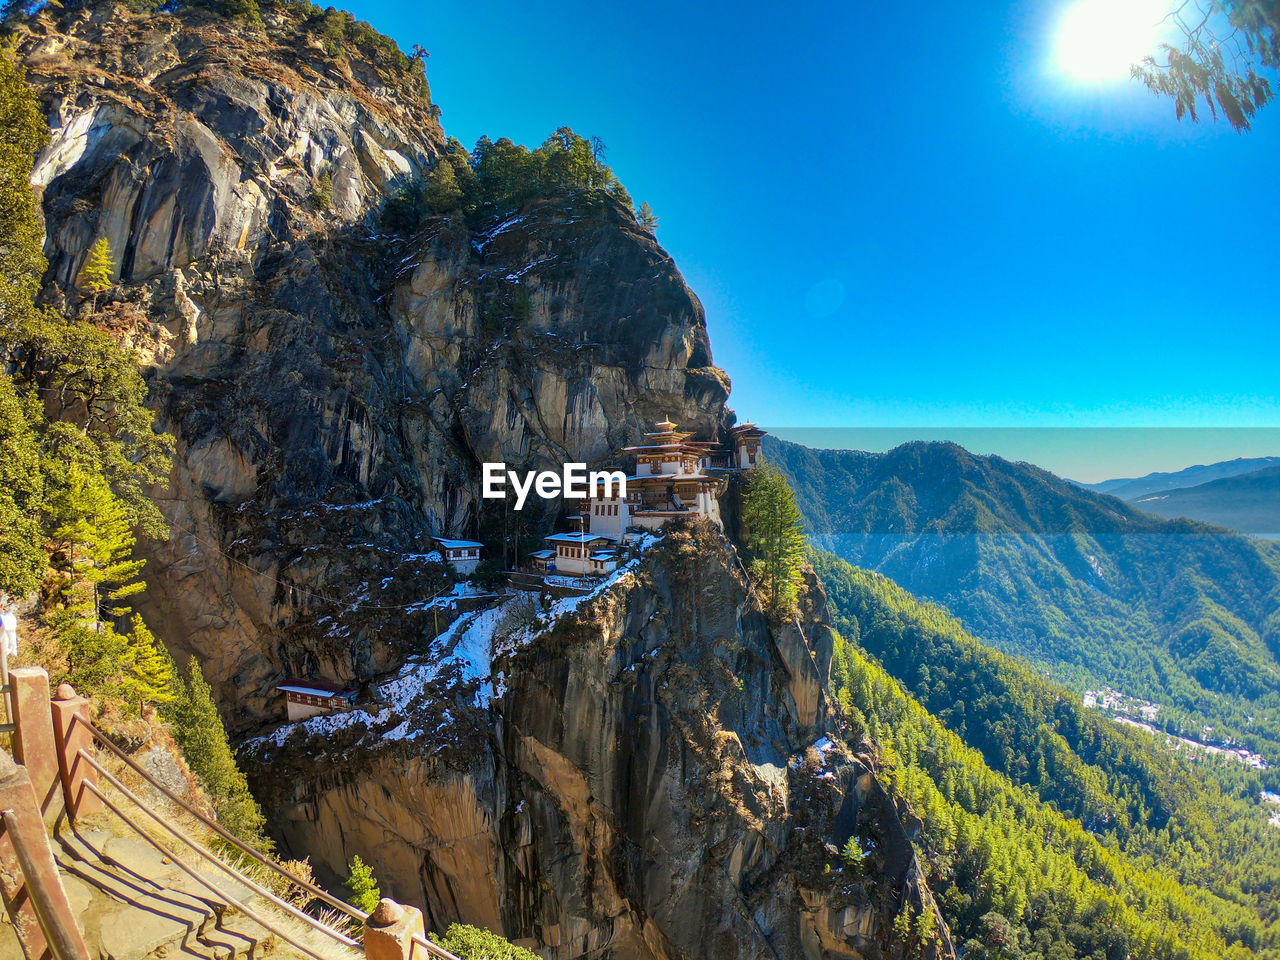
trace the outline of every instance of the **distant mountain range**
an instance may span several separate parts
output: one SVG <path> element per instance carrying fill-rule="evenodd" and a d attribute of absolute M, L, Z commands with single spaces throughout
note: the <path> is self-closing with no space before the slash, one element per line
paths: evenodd
<path fill-rule="evenodd" d="M 1248 534 L 1280 537 L 1280 457 L 1243 458 L 1206 465 L 1199 465 L 1168 473 L 1152 473 L 1140 478 L 1123 478 L 1088 484 L 1070 481 L 1080 487 L 1121 498 L 1143 510 L 1168 518 L 1187 517 Z"/>
<path fill-rule="evenodd" d="M 1173 489 L 1163 493 L 1149 493 L 1130 500 L 1139 509 L 1166 517 L 1190 517 L 1220 526 L 1246 533 L 1280 537 L 1280 464 L 1237 476 L 1232 476 L 1187 488 Z"/>
<path fill-rule="evenodd" d="M 1205 465 L 1197 465 L 1173 472 L 1154 472 L 1139 478 L 1118 478 L 1090 484 L 1072 480 L 1075 485 L 1097 492 L 1109 494 L 1130 501 L 1151 494 L 1200 485 L 1212 481 L 1249 473 L 1274 466 L 1280 466 L 1280 457 L 1262 457 L 1258 458 L 1242 458 Z"/>
<path fill-rule="evenodd" d="M 914 593 L 945 605 L 977 636 L 1005 651 L 1026 657 L 1058 679 L 1078 688 L 1108 686 L 1166 705 L 1160 720 L 1171 718 L 1195 734 L 1206 724 L 1249 743 L 1273 759 L 1280 757 L 1280 548 L 1189 520 L 1157 517 L 1117 498 L 1085 489 L 1032 465 L 975 455 L 951 443 L 910 443 L 881 454 L 844 450 L 815 450 L 770 438 L 765 452 L 791 482 L 815 543 L 856 565 L 882 573 Z"/>

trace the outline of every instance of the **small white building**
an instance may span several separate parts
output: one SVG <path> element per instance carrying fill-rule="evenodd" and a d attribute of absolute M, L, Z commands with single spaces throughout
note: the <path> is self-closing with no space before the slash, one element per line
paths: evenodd
<path fill-rule="evenodd" d="M 445 562 L 449 563 L 458 574 L 465 576 L 474 572 L 480 561 L 480 551 L 484 544 L 475 541 L 450 539 L 439 537 L 432 538 L 437 545 Z"/>
<path fill-rule="evenodd" d="M 537 551 L 533 558 L 535 565 L 550 572 L 572 575 L 604 575 L 616 569 L 619 561 L 614 538 L 585 531 L 581 532 L 552 534 L 544 539 L 554 553 L 554 557 L 545 557 L 546 551 Z"/>
<path fill-rule="evenodd" d="M 296 722 L 320 715 L 348 709 L 355 703 L 355 692 L 338 685 L 324 681 L 290 679 L 284 683 L 278 685 L 276 689 L 285 694 L 286 700 L 287 718 L 289 722 Z"/>
<path fill-rule="evenodd" d="M 632 497 L 621 495 L 620 490 L 613 490 L 611 496 L 589 497 L 585 500 L 583 509 L 589 533 L 607 537 L 617 543 L 626 543 L 628 539 L 627 531 L 633 524 L 631 512 Z M 628 478 L 629 485 L 633 478 Z"/>
<path fill-rule="evenodd" d="M 753 469 L 758 465 L 762 438 L 767 432 L 750 423 L 745 423 L 734 427 L 730 430 L 737 469 L 748 470 Z"/>

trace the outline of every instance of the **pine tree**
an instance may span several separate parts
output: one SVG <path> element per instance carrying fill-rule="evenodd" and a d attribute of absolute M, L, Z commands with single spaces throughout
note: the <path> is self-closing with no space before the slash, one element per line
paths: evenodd
<path fill-rule="evenodd" d="M 332 203 L 334 192 L 332 176 L 329 172 L 325 172 L 318 180 L 310 198 L 310 202 L 313 208 L 319 211 L 328 210 Z"/>
<path fill-rule="evenodd" d="M 261 833 L 266 822 L 250 792 L 244 774 L 238 769 L 210 688 L 196 660 L 190 658 L 187 681 L 166 713 L 177 741 L 189 766 L 201 781 L 214 808 L 218 821 L 239 838 L 261 850 L 270 846 Z"/>
<path fill-rule="evenodd" d="M 44 485 L 39 463 L 40 450 L 33 424 L 40 414 L 16 394 L 12 381 L 6 374 L 0 373 L 0 593 L 19 599 L 36 589 L 45 566 L 45 556 L 41 546 L 40 516 L 44 503 Z"/>
<path fill-rule="evenodd" d="M 752 471 L 746 485 L 742 517 L 750 568 L 765 607 L 772 615 L 780 619 L 792 616 L 796 608 L 803 564 L 807 549 L 807 538 L 803 532 L 802 517 L 793 492 L 782 474 L 767 461 Z"/>
<path fill-rule="evenodd" d="M 654 213 L 650 204 L 647 202 L 642 202 L 637 212 L 637 222 L 647 230 L 654 231 L 658 228 L 659 219 Z"/>
<path fill-rule="evenodd" d="M 48 499 L 52 541 L 58 546 L 53 563 L 66 577 L 61 593 L 63 608 L 87 618 L 93 624 L 127 615 L 129 607 L 125 601 L 145 590 L 145 583 L 137 578 L 145 562 L 131 558 L 135 540 L 130 519 L 124 505 L 101 475 L 72 464 L 61 478 L 50 478 L 52 490 Z"/>
<path fill-rule="evenodd" d="M 77 277 L 77 286 L 93 294 L 93 308 L 96 312 L 98 295 L 112 286 L 113 268 L 112 255 L 108 239 L 104 235 L 91 245 Z"/>
<path fill-rule="evenodd" d="M 130 631 L 128 638 L 132 656 L 130 687 L 138 702 L 139 712 L 146 703 L 157 705 L 175 701 L 175 674 L 173 662 L 165 648 L 156 639 L 139 614 L 135 613 L 132 618 Z"/>
<path fill-rule="evenodd" d="M 376 909 L 381 898 L 380 888 L 370 866 L 362 861 L 358 855 L 354 855 L 349 865 L 350 874 L 344 884 L 352 893 L 351 902 L 357 909 L 370 914 Z"/>
<path fill-rule="evenodd" d="M 460 208 L 463 200 L 463 191 L 459 183 L 454 164 L 443 158 L 431 171 L 427 178 L 424 195 L 428 207 L 434 214 L 450 213 Z"/>

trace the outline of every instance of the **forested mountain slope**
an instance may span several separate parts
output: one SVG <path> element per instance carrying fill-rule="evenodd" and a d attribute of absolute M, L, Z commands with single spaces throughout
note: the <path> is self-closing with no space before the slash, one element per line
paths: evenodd
<path fill-rule="evenodd" d="M 815 542 L 855 564 L 884 573 L 915 594 L 943 603 L 974 633 L 1004 651 L 1025 656 L 1077 690 L 1108 686 L 1163 705 L 1156 724 L 1192 736 L 1231 737 L 1280 761 L 1280 554 L 1273 545 L 1193 522 L 1153 517 L 1118 499 L 1084 490 L 1032 465 L 973 455 L 953 444 L 910 443 L 883 454 L 813 449 L 769 439 L 765 451 L 791 480 Z"/>
<path fill-rule="evenodd" d="M 917 601 L 888 579 L 821 552 L 814 556 L 840 638 L 836 647 L 836 688 L 854 729 L 893 747 L 885 762 L 898 770 L 897 779 L 921 819 L 926 865 L 958 944 L 977 958 L 1159 956 L 1246 956 L 1245 947 L 1275 957 L 1280 935 L 1275 919 L 1280 868 L 1280 831 L 1267 821 L 1273 808 L 1258 799 L 1274 778 L 1226 759 L 1168 749 L 1159 737 L 1123 728 L 1080 706 L 1076 697 L 1008 657 L 986 648 L 941 609 Z"/>

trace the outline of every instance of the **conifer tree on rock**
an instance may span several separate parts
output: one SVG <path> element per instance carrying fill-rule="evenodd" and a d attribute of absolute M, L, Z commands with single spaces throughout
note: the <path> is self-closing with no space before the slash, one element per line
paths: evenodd
<path fill-rule="evenodd" d="M 210 688 L 195 658 L 188 660 L 188 678 L 166 715 L 171 722 L 174 735 L 190 768 L 200 780 L 214 807 L 218 821 L 241 840 L 266 851 L 271 845 L 262 835 L 265 820 L 248 787 L 247 781 L 237 765 Z"/>
<path fill-rule="evenodd" d="M 93 308 L 96 312 L 98 295 L 112 286 L 113 266 L 110 245 L 106 237 L 100 237 L 88 250 L 85 261 L 81 268 L 77 277 L 77 285 L 83 290 L 90 292 L 93 296 Z"/>
<path fill-rule="evenodd" d="M 351 902 L 357 909 L 370 914 L 376 909 L 381 898 L 380 886 L 373 874 L 372 867 L 365 863 L 358 855 L 354 855 L 349 865 L 350 874 L 344 884 L 351 892 Z"/>
<path fill-rule="evenodd" d="M 137 699 L 140 712 L 145 704 L 157 705 L 174 702 L 175 673 L 173 663 L 167 652 L 146 625 L 140 614 L 135 613 L 132 618 L 130 632 L 128 636 L 132 659 L 132 673 L 130 684 L 133 694 Z"/>
<path fill-rule="evenodd" d="M 781 472 L 766 461 L 749 473 L 743 503 L 743 523 L 750 570 L 766 610 L 777 619 L 793 616 L 797 605 L 802 569 L 807 549 L 807 538 L 803 530 L 803 519 L 793 492 Z"/>

